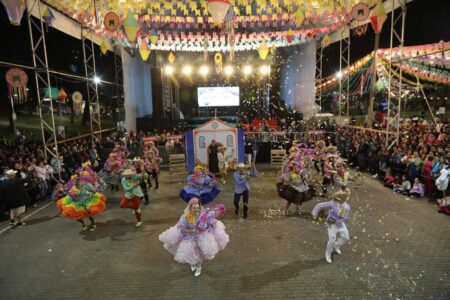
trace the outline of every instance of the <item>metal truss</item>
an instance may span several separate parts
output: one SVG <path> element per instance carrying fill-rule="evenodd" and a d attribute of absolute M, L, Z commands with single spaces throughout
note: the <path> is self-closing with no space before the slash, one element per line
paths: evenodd
<path fill-rule="evenodd" d="M 392 10 L 391 14 L 390 43 L 390 55 L 388 71 L 388 104 L 386 132 L 386 147 L 390 149 L 399 142 L 400 128 L 401 104 L 403 95 L 402 92 L 402 71 L 401 64 L 396 64 L 393 57 L 398 56 L 401 61 L 403 52 L 406 12 L 406 6 L 407 0 L 393 0 L 394 8 L 397 1 L 400 8 L 398 11 Z M 393 77 L 395 73 L 399 74 L 398 80 L 394 80 Z M 397 47 L 395 55 L 393 52 L 394 47 Z M 394 43 L 399 44 L 395 46 Z"/>
<path fill-rule="evenodd" d="M 54 110 L 51 92 L 50 76 L 47 53 L 44 25 L 42 19 L 42 9 L 40 0 L 27 0 L 27 19 L 31 46 L 34 71 L 36 87 L 36 91 L 40 121 L 42 136 L 42 140 L 44 148 L 45 159 L 54 158 L 59 162 L 58 158 L 59 156 L 57 138 L 57 132 L 55 126 Z M 32 16 L 32 12 L 35 8 L 38 11 L 39 17 L 38 21 Z M 50 100 L 44 103 L 44 96 L 42 92 L 48 92 Z M 60 166 L 58 169 L 58 176 L 60 176 Z M 50 115 L 50 120 L 45 118 Z"/>
<path fill-rule="evenodd" d="M 323 49 L 320 44 L 318 44 L 316 50 L 316 60 L 315 83 L 315 87 L 319 86 L 322 80 L 322 75 L 323 75 L 322 71 L 323 61 Z M 315 100 L 316 102 L 319 106 L 319 111 L 321 114 L 322 110 L 322 89 L 320 88 L 316 88 L 315 96 Z"/>
<path fill-rule="evenodd" d="M 167 118 L 167 117 L 172 116 L 173 110 L 173 95 L 172 82 L 172 78 L 169 76 L 163 73 L 163 69 L 161 67 L 162 79 L 162 98 L 163 112 L 163 116 Z"/>
<path fill-rule="evenodd" d="M 339 91 L 338 95 L 339 105 L 339 116 L 342 116 L 342 107 L 346 106 L 346 115 L 349 116 L 349 100 L 350 94 L 349 77 L 350 73 L 348 69 L 350 62 L 350 25 L 345 30 L 341 31 L 341 38 L 339 42 L 339 51 L 340 55 L 339 66 Z"/>
<path fill-rule="evenodd" d="M 100 105 L 98 95 L 98 81 L 94 81 L 97 77 L 95 59 L 95 52 L 94 44 L 92 40 L 92 36 L 90 31 L 82 27 L 81 30 L 81 38 L 83 54 L 83 62 L 85 69 L 85 73 L 87 88 L 87 97 L 89 105 L 90 119 L 90 124 L 93 143 L 96 139 L 101 141 L 101 126 Z"/>
<path fill-rule="evenodd" d="M 118 54 L 115 49 L 114 53 L 115 77 L 116 93 L 115 98 L 116 96 L 116 101 L 114 105 L 112 107 L 114 108 L 113 117 L 114 115 L 116 120 L 121 120 L 121 115 L 120 115 L 124 105 L 124 98 L 123 75 L 123 70 L 121 58 Z M 118 49 L 119 54 L 120 53 L 120 49 Z"/>

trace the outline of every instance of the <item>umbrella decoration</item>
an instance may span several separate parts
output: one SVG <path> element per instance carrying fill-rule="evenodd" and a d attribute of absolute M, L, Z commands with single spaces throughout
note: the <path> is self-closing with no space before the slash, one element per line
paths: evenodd
<path fill-rule="evenodd" d="M 27 99 L 27 93 L 26 89 L 28 80 L 28 75 L 22 70 L 17 68 L 13 68 L 8 70 L 6 74 L 6 78 L 8 85 L 9 97 L 13 99 L 15 102 L 20 104 L 25 102 Z"/>
<path fill-rule="evenodd" d="M 146 40 L 143 40 L 142 42 L 139 50 L 141 57 L 143 61 L 147 61 L 148 58 L 150 54 L 150 50 L 149 48 Z"/>
<path fill-rule="evenodd" d="M 127 37 L 129 42 L 132 43 L 135 41 L 137 34 L 139 30 L 138 20 L 136 18 L 133 11 L 129 9 L 123 26 Z"/>
<path fill-rule="evenodd" d="M 3 4 L 8 15 L 9 20 L 12 25 L 20 26 L 20 23 L 26 6 L 24 0 L 1 0 L 2 4 Z"/>
<path fill-rule="evenodd" d="M 44 12 L 42 16 L 43 19 L 45 23 L 49 26 L 51 26 L 55 19 L 55 17 L 52 11 L 48 6 L 47 8 Z"/>
<path fill-rule="evenodd" d="M 373 28 L 375 33 L 380 33 L 382 29 L 382 27 L 387 18 L 387 14 L 383 4 L 380 0 L 376 6 L 371 12 L 370 17 L 371 24 Z"/>
<path fill-rule="evenodd" d="M 208 9 L 211 15 L 214 22 L 217 23 L 222 23 L 228 11 L 231 6 L 231 5 L 228 0 L 208 0 Z"/>

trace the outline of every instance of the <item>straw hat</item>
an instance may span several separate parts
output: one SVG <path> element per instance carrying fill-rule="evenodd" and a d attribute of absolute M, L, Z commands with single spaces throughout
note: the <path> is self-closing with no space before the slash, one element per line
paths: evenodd
<path fill-rule="evenodd" d="M 127 169 L 121 173 L 123 174 L 121 175 L 125 176 L 134 175 L 135 173 L 136 172 L 131 169 Z"/>
<path fill-rule="evenodd" d="M 134 157 L 133 160 L 133 162 L 139 162 L 143 160 L 139 157 Z"/>
<path fill-rule="evenodd" d="M 246 169 L 247 167 L 247 165 L 243 163 L 239 163 L 237 166 L 237 169 Z"/>
<path fill-rule="evenodd" d="M 17 171 L 10 169 L 6 171 L 5 174 L 7 176 L 15 176 L 17 172 Z"/>

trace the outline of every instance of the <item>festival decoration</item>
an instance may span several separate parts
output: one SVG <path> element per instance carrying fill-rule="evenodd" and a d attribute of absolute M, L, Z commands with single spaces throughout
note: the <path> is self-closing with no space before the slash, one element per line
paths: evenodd
<path fill-rule="evenodd" d="M 106 52 L 107 54 L 108 48 L 105 42 L 103 40 L 101 46 L 100 44 L 100 49 L 103 55 L 104 54 L 105 56 Z"/>
<path fill-rule="evenodd" d="M 286 39 L 288 43 L 291 43 L 293 39 L 293 32 L 290 28 L 286 33 Z"/>
<path fill-rule="evenodd" d="M 83 96 L 82 95 L 79 91 L 75 91 L 72 95 L 72 100 L 74 104 L 81 104 L 83 100 Z"/>
<path fill-rule="evenodd" d="M 357 27 L 353 29 L 353 34 L 359 37 L 360 37 L 364 36 L 367 30 L 368 26 L 368 24 L 364 24 L 362 25 Z"/>
<path fill-rule="evenodd" d="M 209 0 L 207 1 L 208 5 L 208 9 L 211 15 L 214 22 L 218 23 L 222 23 L 228 11 L 231 6 L 228 0 Z"/>
<path fill-rule="evenodd" d="M 169 63 L 173 64 L 172 63 L 174 62 L 175 58 L 175 56 L 173 52 L 170 52 L 168 58 Z"/>
<path fill-rule="evenodd" d="M 221 73 L 222 69 L 222 55 L 220 53 L 216 53 L 214 57 L 216 71 L 217 73 Z"/>
<path fill-rule="evenodd" d="M 370 16 L 371 24 L 373 28 L 375 33 L 380 33 L 382 29 L 382 27 L 387 18 L 387 14 L 383 4 L 380 0 L 376 6 L 371 12 Z"/>
<path fill-rule="evenodd" d="M 13 25 L 20 26 L 20 23 L 26 6 L 24 0 L 1 0 L 2 4 L 3 4 L 8 15 L 9 22 Z"/>
<path fill-rule="evenodd" d="M 28 80 L 28 76 L 23 70 L 16 68 L 12 68 L 6 72 L 6 78 L 8 85 L 9 97 L 13 99 L 17 103 L 24 103 L 27 99 L 27 93 L 26 88 Z"/>
<path fill-rule="evenodd" d="M 143 40 L 140 47 L 139 51 L 142 59 L 143 61 L 147 61 L 148 58 L 150 54 L 150 49 L 148 47 L 147 41 L 145 40 Z"/>
<path fill-rule="evenodd" d="M 265 60 L 266 59 L 270 49 L 269 48 L 267 45 L 265 41 L 264 40 L 261 44 L 259 49 L 258 50 L 259 56 L 261 60 Z"/>
<path fill-rule="evenodd" d="M 305 16 L 302 9 L 299 7 L 295 13 L 294 16 L 294 21 L 296 26 L 299 27 L 302 25 L 305 19 Z"/>
<path fill-rule="evenodd" d="M 68 96 L 64 89 L 65 88 L 61 88 L 58 95 L 58 99 L 62 102 L 66 101 Z"/>
<path fill-rule="evenodd" d="M 330 44 L 331 40 L 330 36 L 327 33 L 323 38 L 321 42 L 322 49 L 323 48 L 324 48 L 328 46 Z"/>
<path fill-rule="evenodd" d="M 156 44 L 158 42 L 159 38 L 157 34 L 155 33 L 157 32 L 152 32 L 152 34 L 150 36 L 150 41 L 152 44 Z"/>
<path fill-rule="evenodd" d="M 123 26 L 127 37 L 129 42 L 132 43 L 135 41 L 137 33 L 139 30 L 139 25 L 137 20 L 132 10 L 130 9 L 129 9 Z"/>
<path fill-rule="evenodd" d="M 116 32 L 120 24 L 119 16 L 115 13 L 114 12 L 110 12 L 105 15 L 103 24 L 104 24 L 105 29 L 110 32 Z"/>
<path fill-rule="evenodd" d="M 359 3 L 355 5 L 354 5 L 351 11 L 351 14 L 354 20 L 359 21 L 364 21 L 369 17 L 370 11 L 370 10 L 367 4 L 363 3 Z"/>
<path fill-rule="evenodd" d="M 42 17 L 45 23 L 50 27 L 55 19 L 55 17 L 52 11 L 48 6 L 47 8 L 42 15 Z"/>

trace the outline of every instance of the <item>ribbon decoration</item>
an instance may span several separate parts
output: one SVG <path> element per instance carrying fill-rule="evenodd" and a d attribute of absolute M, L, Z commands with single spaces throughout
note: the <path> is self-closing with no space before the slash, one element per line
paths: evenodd
<path fill-rule="evenodd" d="M 13 99 L 15 103 L 21 104 L 27 101 L 28 96 L 26 86 L 27 88 L 28 77 L 26 73 L 22 70 L 18 68 L 11 68 L 6 73 L 6 80 L 8 84 L 8 92 L 9 97 Z"/>

